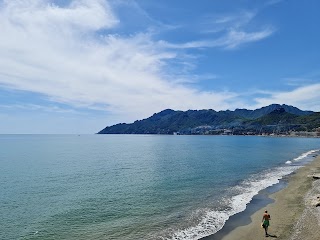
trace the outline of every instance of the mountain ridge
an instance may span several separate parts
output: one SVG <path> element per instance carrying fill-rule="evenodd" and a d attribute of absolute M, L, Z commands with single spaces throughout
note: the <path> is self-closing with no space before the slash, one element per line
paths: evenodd
<path fill-rule="evenodd" d="M 116 124 L 112 126 L 108 126 L 97 133 L 100 134 L 218 134 L 227 129 L 236 134 L 242 134 L 252 132 L 262 131 L 269 133 L 273 132 L 276 124 L 277 129 L 297 130 L 305 129 L 309 131 L 320 126 L 320 114 L 310 111 L 304 111 L 292 106 L 281 104 L 273 104 L 254 110 L 241 109 L 237 109 L 233 111 L 227 110 L 217 112 L 216 110 L 209 109 L 181 111 L 177 111 L 170 109 L 166 109 L 154 114 L 146 119 L 138 120 L 130 124 L 122 123 Z"/>

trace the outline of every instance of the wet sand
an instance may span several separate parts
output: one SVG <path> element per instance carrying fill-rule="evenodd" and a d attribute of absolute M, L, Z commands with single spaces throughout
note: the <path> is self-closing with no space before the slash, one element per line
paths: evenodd
<path fill-rule="evenodd" d="M 299 169 L 288 177 L 287 186 L 281 190 L 272 194 L 269 197 L 274 200 L 266 206 L 254 212 L 250 217 L 249 223 L 247 223 L 243 226 L 239 226 L 235 228 L 227 234 L 213 236 L 209 239 L 236 240 L 260 240 L 278 238 L 276 239 L 297 240 L 313 240 L 320 239 L 320 206 L 316 207 L 315 205 L 320 196 L 320 179 L 316 180 L 311 177 L 315 174 L 320 174 L 320 155 L 314 161 Z M 264 230 L 261 226 L 262 218 L 265 209 L 267 209 L 271 217 L 270 226 L 268 231 L 270 235 L 269 237 L 265 237 Z"/>

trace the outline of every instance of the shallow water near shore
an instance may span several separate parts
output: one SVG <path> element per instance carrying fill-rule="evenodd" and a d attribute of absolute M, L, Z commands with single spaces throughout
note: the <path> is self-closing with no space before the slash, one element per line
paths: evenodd
<path fill-rule="evenodd" d="M 0 239 L 179 239 L 199 239 L 214 233 L 221 229 L 229 217 L 244 210 L 246 206 L 259 191 L 279 182 L 280 178 L 290 173 L 313 158 L 320 148 L 320 138 L 286 138 L 227 136 L 186 136 L 128 135 L 0 135 L 0 205 L 1 209 L 0 228 Z"/>

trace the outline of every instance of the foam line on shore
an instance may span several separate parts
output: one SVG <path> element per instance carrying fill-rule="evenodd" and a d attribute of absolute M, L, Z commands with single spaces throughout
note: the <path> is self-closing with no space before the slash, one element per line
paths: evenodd
<path fill-rule="evenodd" d="M 294 160 L 296 162 L 301 160 L 307 157 L 311 154 L 318 152 L 320 150 L 311 150 L 307 152 L 302 154 L 296 158 L 295 158 L 292 160 L 290 160 L 286 161 L 286 164 L 292 164 Z"/>

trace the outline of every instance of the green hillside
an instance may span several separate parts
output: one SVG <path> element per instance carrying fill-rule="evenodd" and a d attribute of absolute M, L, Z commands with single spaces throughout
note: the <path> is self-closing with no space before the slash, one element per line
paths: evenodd
<path fill-rule="evenodd" d="M 278 132 L 299 131 L 311 131 L 320 126 L 320 113 L 316 113 L 308 111 L 303 111 L 297 108 L 290 106 L 273 104 L 266 107 L 254 110 L 237 109 L 232 111 L 196 110 L 180 111 L 176 111 L 169 109 L 154 114 L 150 117 L 142 120 L 138 120 L 133 123 L 129 124 L 122 123 L 107 127 L 100 131 L 99 134 L 185 134 L 219 134 L 224 133 L 228 130 L 235 134 L 245 134 L 249 133 L 253 134 Z"/>

